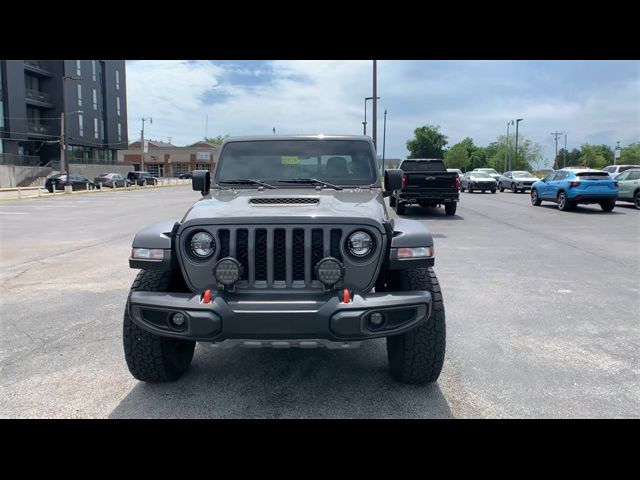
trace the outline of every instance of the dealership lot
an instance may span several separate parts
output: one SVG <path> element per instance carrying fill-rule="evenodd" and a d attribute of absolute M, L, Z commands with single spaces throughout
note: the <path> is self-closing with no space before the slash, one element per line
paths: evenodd
<path fill-rule="evenodd" d="M 603 213 L 598 205 L 581 206 L 572 212 L 560 212 L 551 203 L 532 208 L 528 194 L 462 194 L 456 216 L 446 217 L 442 208 L 407 208 L 405 217 L 424 221 L 435 235 L 436 271 L 442 286 L 447 316 L 447 355 L 439 383 L 423 387 L 396 384 L 387 374 L 384 340 L 366 342 L 358 350 L 217 350 L 203 343 L 197 346 L 191 371 L 174 384 L 149 385 L 137 382 L 127 371 L 121 345 L 121 320 L 128 289 L 137 272 L 127 267 L 132 237 L 138 229 L 153 223 L 180 217 L 199 195 L 187 186 L 124 192 L 118 194 L 62 196 L 0 203 L 0 417 L 164 417 L 303 418 L 562 417 L 640 417 L 640 211 L 620 202 L 612 213 Z"/>

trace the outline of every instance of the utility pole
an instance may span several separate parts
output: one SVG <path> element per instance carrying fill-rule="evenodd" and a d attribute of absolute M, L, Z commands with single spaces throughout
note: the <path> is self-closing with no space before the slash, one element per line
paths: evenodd
<path fill-rule="evenodd" d="M 65 149 L 66 148 L 65 141 L 65 132 L 64 128 L 65 122 L 64 124 L 65 119 L 64 108 L 63 106 L 63 111 L 60 118 L 61 123 L 60 128 L 60 170 L 63 172 L 66 166 L 67 178 L 67 184 L 70 184 L 68 174 L 68 168 L 66 164 Z M 64 82 L 63 84 L 63 90 L 64 88 Z M 63 97 L 65 96 L 63 92 Z"/>
<path fill-rule="evenodd" d="M 518 148 L 518 130 L 519 122 L 523 120 L 521 117 L 520 119 L 516 119 L 516 131 L 515 148 L 515 152 L 514 167 L 517 168 Z"/>
<path fill-rule="evenodd" d="M 555 151 L 554 164 L 558 163 L 557 162 L 557 150 L 558 136 L 562 134 L 564 132 L 560 132 L 556 131 L 556 132 L 549 133 L 554 136 L 555 140 Z"/>
<path fill-rule="evenodd" d="M 206 114 L 205 125 L 205 141 L 207 140 L 208 134 L 208 114 Z"/>
<path fill-rule="evenodd" d="M 386 135 L 386 124 L 387 114 L 387 110 L 386 107 L 384 113 L 383 134 L 383 143 L 382 164 L 382 171 L 384 174 L 385 160 L 385 155 Z"/>
<path fill-rule="evenodd" d="M 507 161 L 509 160 L 510 154 L 509 149 L 510 151 L 509 132 L 509 126 L 514 124 L 514 120 L 510 120 L 507 124 L 507 131 L 506 144 L 505 161 L 505 165 L 504 172 L 508 171 L 507 168 Z M 509 164 L 509 170 L 510 168 L 510 162 Z"/>
<path fill-rule="evenodd" d="M 567 146 L 567 135 L 565 132 L 564 137 L 564 144 L 563 163 L 563 168 L 567 167 L 566 166 L 566 162 Z"/>
<path fill-rule="evenodd" d="M 617 141 L 617 145 L 614 151 L 614 165 L 616 165 L 617 164 L 617 160 L 620 156 L 620 141 Z"/>
<path fill-rule="evenodd" d="M 373 60 L 373 111 L 372 116 L 373 114 L 373 133 L 372 137 L 374 145 L 377 152 L 377 61 Z"/>
<path fill-rule="evenodd" d="M 141 172 L 145 171 L 144 167 L 145 159 L 145 154 L 144 133 L 144 124 L 146 120 L 149 120 L 149 123 L 152 124 L 152 118 L 148 117 L 150 118 L 142 118 L 141 143 L 141 159 L 140 170 Z"/>

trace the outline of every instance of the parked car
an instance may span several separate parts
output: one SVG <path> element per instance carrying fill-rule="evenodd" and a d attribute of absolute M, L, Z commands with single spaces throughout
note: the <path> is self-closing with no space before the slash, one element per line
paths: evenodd
<path fill-rule="evenodd" d="M 459 179 L 457 173 L 447 171 L 442 159 L 408 159 L 401 162 L 398 168 L 403 171 L 402 188 L 393 192 L 390 198 L 390 206 L 396 206 L 396 212 L 400 215 L 404 214 L 406 205 L 418 204 L 422 207 L 444 205 L 446 215 L 455 215 L 459 198 Z"/>
<path fill-rule="evenodd" d="M 539 179 L 526 171 L 509 171 L 502 174 L 498 182 L 500 192 L 504 192 L 505 189 L 512 190 L 514 194 L 520 191 L 524 192 L 530 190 L 531 186 Z"/>
<path fill-rule="evenodd" d="M 636 208 L 640 210 L 640 168 L 633 168 L 635 169 L 630 169 L 616 175 L 615 179 L 618 183 L 618 201 L 629 202 L 634 203 Z"/>
<path fill-rule="evenodd" d="M 598 203 L 605 212 L 613 211 L 618 194 L 617 182 L 609 176 L 607 172 L 585 168 L 563 168 L 549 175 L 544 179 L 533 184 L 531 191 L 531 204 L 538 207 L 542 201 L 548 201 L 555 202 L 560 210 L 565 211 L 571 210 L 578 204 L 589 204 Z"/>
<path fill-rule="evenodd" d="M 133 171 L 127 173 L 127 179 L 131 181 L 131 183 L 141 186 L 148 185 L 157 185 L 159 180 L 148 172 Z"/>
<path fill-rule="evenodd" d="M 463 192 L 467 190 L 472 194 L 475 190 L 479 190 L 483 192 L 487 191 L 491 191 L 492 194 L 495 194 L 497 189 L 497 182 L 491 175 L 485 172 L 474 170 L 474 171 L 465 173 L 460 182 L 460 191 Z"/>
<path fill-rule="evenodd" d="M 100 185 L 111 188 L 124 187 L 128 184 L 130 184 L 129 180 L 125 178 L 121 175 L 117 173 L 103 173 L 94 178 L 94 184 L 99 187 Z"/>
<path fill-rule="evenodd" d="M 385 338 L 390 375 L 398 381 L 411 384 L 435 383 L 442 371 L 446 342 L 445 307 L 434 268 L 434 238 L 424 223 L 390 215 L 383 198 L 402 187 L 403 171 L 386 169 L 383 183 L 379 176 L 375 148 L 370 136 L 270 136 L 229 138 L 224 141 L 213 179 L 209 171 L 195 170 L 192 185 L 198 199 L 179 221 L 162 222 L 139 231 L 133 240 L 129 267 L 139 270 L 123 310 L 123 354 L 132 375 L 143 382 L 175 381 L 189 369 L 197 342 L 212 343 L 218 347 L 323 347 L 343 349 L 359 346 L 362 341 Z M 248 178 L 241 172 L 252 172 Z"/>
<path fill-rule="evenodd" d="M 476 168 L 472 171 L 479 172 L 483 172 L 488 174 L 497 182 L 499 181 L 500 175 L 495 169 L 491 168 Z"/>
<path fill-rule="evenodd" d="M 462 177 L 465 174 L 459 169 L 449 168 L 447 168 L 447 171 L 450 172 L 454 172 L 458 174 L 460 176 L 458 177 Z"/>
<path fill-rule="evenodd" d="M 640 168 L 640 165 L 611 165 L 602 169 L 602 171 L 604 171 L 608 173 L 610 177 L 614 177 L 618 174 L 630 169 L 635 169 Z"/>
<path fill-rule="evenodd" d="M 52 193 L 55 185 L 55 191 L 65 190 L 64 189 L 67 185 L 67 176 L 64 174 L 56 174 L 46 179 L 45 184 L 45 188 Z M 91 190 L 95 188 L 94 183 L 90 181 L 87 177 L 79 175 L 74 175 L 70 175 L 71 185 L 74 191 L 90 189 Z"/>
<path fill-rule="evenodd" d="M 193 177 L 193 173 L 191 172 L 188 172 L 181 174 L 177 177 L 180 179 L 192 179 Z"/>

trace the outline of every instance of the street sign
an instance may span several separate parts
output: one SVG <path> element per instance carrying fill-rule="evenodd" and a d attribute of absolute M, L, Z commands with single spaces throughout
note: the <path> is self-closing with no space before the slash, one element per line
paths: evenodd
<path fill-rule="evenodd" d="M 619 147 L 617 147 L 614 152 L 614 157 L 615 159 L 619 159 L 620 157 L 620 153 L 621 151 Z"/>

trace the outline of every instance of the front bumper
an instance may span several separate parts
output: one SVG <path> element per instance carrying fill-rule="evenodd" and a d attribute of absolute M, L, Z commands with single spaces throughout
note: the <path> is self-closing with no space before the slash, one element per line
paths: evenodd
<path fill-rule="evenodd" d="M 334 342 L 356 341 L 389 336 L 410 330 L 428 318 L 431 310 L 432 298 L 428 291 L 387 292 L 363 295 L 355 294 L 350 303 L 343 303 L 336 292 L 329 294 L 290 295 L 285 299 L 283 293 L 254 295 L 218 293 L 210 304 L 202 304 L 200 294 L 151 292 L 140 291 L 131 293 L 128 305 L 130 318 L 140 327 L 158 335 L 190 340 L 218 342 L 234 339 L 276 340 L 281 339 L 322 339 Z M 373 328 L 368 319 L 373 312 L 382 313 L 386 321 L 381 327 Z M 170 319 L 174 313 L 181 313 L 187 317 L 181 330 L 171 324 Z"/>

